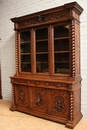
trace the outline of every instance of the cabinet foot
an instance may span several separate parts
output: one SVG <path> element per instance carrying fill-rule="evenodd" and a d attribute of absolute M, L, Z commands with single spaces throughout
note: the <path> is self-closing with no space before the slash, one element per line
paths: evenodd
<path fill-rule="evenodd" d="M 11 111 L 15 111 L 16 110 L 14 105 L 13 104 L 10 108 Z"/>
<path fill-rule="evenodd" d="M 82 113 L 79 113 L 74 120 L 70 121 L 70 120 L 67 122 L 66 127 L 73 129 L 81 119 L 83 117 Z"/>

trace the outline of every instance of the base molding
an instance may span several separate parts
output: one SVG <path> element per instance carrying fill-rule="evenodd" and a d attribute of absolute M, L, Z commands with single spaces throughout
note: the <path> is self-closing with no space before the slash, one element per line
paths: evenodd
<path fill-rule="evenodd" d="M 71 128 L 73 129 L 81 119 L 83 116 L 81 112 L 76 116 L 76 118 L 75 119 L 70 121 L 70 120 L 66 123 L 66 127 Z"/>

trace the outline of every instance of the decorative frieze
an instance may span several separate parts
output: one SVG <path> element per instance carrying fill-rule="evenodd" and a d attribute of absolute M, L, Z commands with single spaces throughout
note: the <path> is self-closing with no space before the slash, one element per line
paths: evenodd
<path fill-rule="evenodd" d="M 27 27 L 25 26 L 30 26 L 40 23 L 52 22 L 55 21 L 53 20 L 58 21 L 62 19 L 68 19 L 70 16 L 70 14 L 66 12 L 67 11 L 60 13 L 62 12 L 57 11 L 59 12 L 55 12 L 47 14 L 39 14 L 31 18 L 29 18 L 29 19 L 22 22 L 18 24 L 18 26 L 19 28 L 24 26 Z"/>

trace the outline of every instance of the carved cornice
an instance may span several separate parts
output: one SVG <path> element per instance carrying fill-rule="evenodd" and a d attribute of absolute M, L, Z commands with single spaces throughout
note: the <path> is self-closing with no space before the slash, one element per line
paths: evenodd
<path fill-rule="evenodd" d="M 48 22 L 53 22 L 55 19 L 55 23 L 56 21 L 60 21 L 62 19 L 68 19 L 70 17 L 70 13 L 66 13 L 68 12 L 66 11 L 61 13 L 59 12 L 55 12 L 48 14 L 39 14 L 22 22 L 21 20 L 21 23 L 18 23 L 18 28 L 20 28 L 34 25 L 41 24 L 41 23 L 44 24 Z"/>

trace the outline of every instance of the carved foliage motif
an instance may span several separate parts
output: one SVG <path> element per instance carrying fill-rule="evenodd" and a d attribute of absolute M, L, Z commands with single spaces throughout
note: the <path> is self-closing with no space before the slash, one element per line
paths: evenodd
<path fill-rule="evenodd" d="M 22 86 L 20 85 L 16 86 L 15 84 L 15 92 L 17 96 L 16 97 L 16 104 L 19 105 L 26 107 L 28 107 L 28 90 L 26 86 Z"/>
<path fill-rule="evenodd" d="M 19 93 L 19 101 L 20 103 L 24 103 L 26 100 L 25 93 L 22 88 L 21 90 L 20 88 Z"/>
<path fill-rule="evenodd" d="M 32 109 L 43 112 L 46 112 L 47 108 L 47 103 L 46 96 L 47 92 L 46 89 L 40 88 L 36 88 L 32 87 L 31 89 L 32 93 L 32 105 L 31 103 Z"/>
<path fill-rule="evenodd" d="M 36 16 L 27 20 L 28 21 L 24 21 L 19 24 L 19 27 L 26 26 L 34 24 L 37 24 L 42 22 L 46 22 L 54 20 L 60 20 L 62 18 L 69 18 L 69 14 L 70 16 L 69 12 L 67 15 L 67 12 L 59 13 L 61 12 L 53 12 L 53 13 L 46 15 L 48 14 L 39 14 Z"/>
<path fill-rule="evenodd" d="M 38 107 L 43 105 L 44 101 L 41 93 L 40 92 L 36 92 L 35 97 L 35 106 L 39 106 Z"/>
<path fill-rule="evenodd" d="M 55 97 L 54 106 L 54 111 L 62 112 L 65 108 L 64 99 L 62 96 L 59 95 Z"/>
<path fill-rule="evenodd" d="M 11 83 L 15 84 L 14 83 L 20 84 L 23 83 L 21 84 L 31 85 L 29 86 L 34 85 L 32 86 L 38 85 L 42 85 L 47 87 L 48 86 L 53 86 L 57 88 L 71 86 L 63 83 L 55 82 L 43 81 L 45 82 L 41 81 L 37 80 L 39 81 L 33 80 L 25 79 L 27 80 L 23 79 L 13 79 L 12 77 L 11 82 Z"/>

